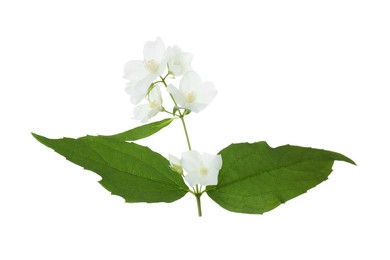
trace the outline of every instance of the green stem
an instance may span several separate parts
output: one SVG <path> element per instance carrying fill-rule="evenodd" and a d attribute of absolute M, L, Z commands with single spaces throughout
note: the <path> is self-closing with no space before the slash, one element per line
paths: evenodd
<path fill-rule="evenodd" d="M 175 117 L 176 118 L 174 114 L 173 113 L 168 111 L 163 107 L 162 109 L 162 113 L 163 112 L 167 113 Z"/>
<path fill-rule="evenodd" d="M 179 110 L 178 109 L 179 116 L 183 125 L 184 130 L 188 147 L 188 148 L 191 152 L 191 146 L 189 138 L 188 132 L 184 118 L 184 114 Z M 162 82 L 166 88 L 168 87 L 165 80 L 166 78 L 169 74 L 168 74 L 164 77 L 162 77 L 160 76 Z M 172 94 L 170 94 L 171 98 L 174 103 L 177 108 L 178 106 Z M 167 111 L 166 111 L 166 112 L 170 113 Z"/>
<path fill-rule="evenodd" d="M 180 118 L 182 122 L 186 138 L 188 147 L 188 148 L 191 152 L 191 146 L 188 133 L 186 125 L 184 118 L 184 116 L 181 116 Z"/>
<path fill-rule="evenodd" d="M 200 189 L 198 185 L 196 185 L 196 190 L 194 187 L 194 191 L 189 191 L 195 195 L 197 203 L 198 215 L 200 218 L 202 215 L 201 203 L 200 198 L 203 193 L 202 191 L 201 193 L 201 186 Z M 178 113 L 179 113 L 179 117 L 181 120 L 184 130 L 188 148 L 190 151 L 192 150 L 191 145 L 189 138 L 188 132 L 184 118 L 185 114 L 182 113 L 179 108 Z M 167 89 L 167 86 L 168 88 L 166 81 L 165 81 L 167 77 L 170 74 L 168 74 L 164 77 L 162 77 L 160 76 L 161 81 Z M 172 100 L 176 107 L 178 107 L 177 103 L 171 93 L 170 96 Z M 172 113 L 171 113 L 164 109 L 164 112 L 166 112 L 172 115 L 174 114 Z"/>
<path fill-rule="evenodd" d="M 200 218 L 202 215 L 201 202 L 200 200 L 201 194 L 197 194 L 199 193 L 195 194 L 196 200 L 197 201 L 198 215 Z"/>
<path fill-rule="evenodd" d="M 161 81 L 167 89 L 167 87 L 168 87 L 166 82 L 165 80 L 167 76 L 164 77 L 164 78 L 160 76 L 161 80 Z M 171 96 L 173 95 L 169 93 L 170 96 L 176 107 L 178 107 L 178 106 L 173 96 Z M 180 116 L 182 116 L 182 114 L 180 110 L 178 111 Z"/>

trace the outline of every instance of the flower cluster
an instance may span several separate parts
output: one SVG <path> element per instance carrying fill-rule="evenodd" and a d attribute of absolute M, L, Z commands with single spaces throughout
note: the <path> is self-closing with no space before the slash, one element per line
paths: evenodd
<path fill-rule="evenodd" d="M 194 72 L 191 65 L 192 59 L 192 54 L 182 51 L 178 46 L 166 47 L 161 39 L 159 37 L 154 41 L 149 41 L 145 43 L 143 52 L 144 60 L 133 60 L 126 63 L 124 70 L 124 78 L 128 80 L 127 84 L 126 91 L 131 97 L 131 102 L 135 105 L 133 118 L 145 123 L 160 112 L 168 113 L 175 118 L 180 118 L 183 124 L 187 140 L 189 151 L 182 153 L 181 160 L 171 155 L 170 156 L 171 168 L 183 176 L 190 187 L 193 187 L 194 194 L 201 194 L 202 186 L 212 185 L 216 185 L 218 181 L 218 173 L 222 166 L 222 159 L 220 155 L 213 155 L 205 153 L 201 154 L 192 150 L 184 121 L 184 117 L 192 112 L 198 113 L 204 109 L 215 97 L 217 92 L 214 86 L 211 82 L 203 82 L 198 74 Z M 173 107 L 170 111 L 164 107 L 163 102 L 162 89 L 166 91 L 172 99 Z M 168 84 L 167 79 L 180 79 L 178 87 L 173 84 Z"/>
<path fill-rule="evenodd" d="M 124 70 L 124 78 L 128 80 L 126 91 L 131 97 L 131 102 L 136 105 L 134 112 L 134 118 L 146 122 L 155 115 L 160 112 L 166 111 L 162 103 L 162 96 L 160 87 L 160 83 L 164 84 L 166 89 L 172 96 L 175 101 L 176 109 L 187 109 L 188 111 L 199 112 L 205 108 L 214 98 L 217 92 L 211 82 L 203 82 L 197 73 L 191 69 L 192 55 L 183 51 L 177 46 L 166 48 L 162 40 L 158 38 L 154 41 L 146 42 L 144 46 L 144 60 L 133 60 L 126 63 Z M 173 78 L 181 77 L 180 83 L 178 88 L 171 84 L 167 85 L 166 80 L 169 76 Z M 144 99 L 146 99 L 146 104 L 137 105 Z"/>

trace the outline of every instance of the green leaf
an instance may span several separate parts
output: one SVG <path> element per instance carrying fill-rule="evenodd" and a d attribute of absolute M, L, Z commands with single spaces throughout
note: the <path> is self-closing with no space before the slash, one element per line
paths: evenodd
<path fill-rule="evenodd" d="M 169 165 L 169 161 L 159 154 L 146 147 L 132 143 L 122 142 L 117 140 L 99 136 L 87 136 L 76 139 L 69 138 L 55 139 L 50 139 L 33 133 L 33 136 L 41 143 L 53 149 L 58 153 L 64 156 L 70 161 L 87 169 L 93 171 L 103 178 L 98 182 L 113 194 L 123 197 L 128 202 L 172 202 L 181 198 L 187 193 L 188 189 L 180 175 L 170 169 Z"/>
<path fill-rule="evenodd" d="M 103 136 L 105 137 L 115 139 L 121 141 L 134 141 L 145 138 L 154 134 L 170 124 L 174 119 L 175 118 L 169 118 L 159 121 L 143 125 L 124 132 L 117 134 L 109 136 Z"/>
<path fill-rule="evenodd" d="M 352 164 L 356 164 L 352 160 L 339 153 L 324 150 L 288 145 L 272 148 L 265 142 L 233 144 L 220 151 L 223 161 L 223 165 L 220 171 L 217 185 L 208 187 L 207 192 L 211 199 L 212 199 L 225 209 L 235 212 L 259 214 L 269 211 L 289 200 L 304 193 L 327 179 L 332 170 L 332 166 L 335 160 L 344 161 Z"/>

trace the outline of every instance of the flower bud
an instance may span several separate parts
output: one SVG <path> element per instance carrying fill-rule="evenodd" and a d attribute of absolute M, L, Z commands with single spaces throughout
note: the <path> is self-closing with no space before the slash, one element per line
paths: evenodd
<path fill-rule="evenodd" d="M 170 154 L 169 153 L 170 168 L 174 171 L 182 175 L 183 175 L 183 171 L 182 167 L 181 162 L 178 158 Z"/>

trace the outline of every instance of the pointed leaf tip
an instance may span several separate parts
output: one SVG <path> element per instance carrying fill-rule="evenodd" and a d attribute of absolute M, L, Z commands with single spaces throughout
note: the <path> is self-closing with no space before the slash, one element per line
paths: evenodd
<path fill-rule="evenodd" d="M 167 118 L 160 121 L 154 122 L 137 127 L 121 133 L 113 135 L 107 136 L 101 136 L 103 137 L 110 138 L 122 141 L 134 141 L 142 139 L 150 136 L 158 132 L 169 125 L 174 119 L 175 118 Z"/>
<path fill-rule="evenodd" d="M 43 144 L 45 143 L 43 142 L 49 138 L 47 138 L 45 137 L 32 132 L 31 131 L 32 136 L 38 141 Z"/>

